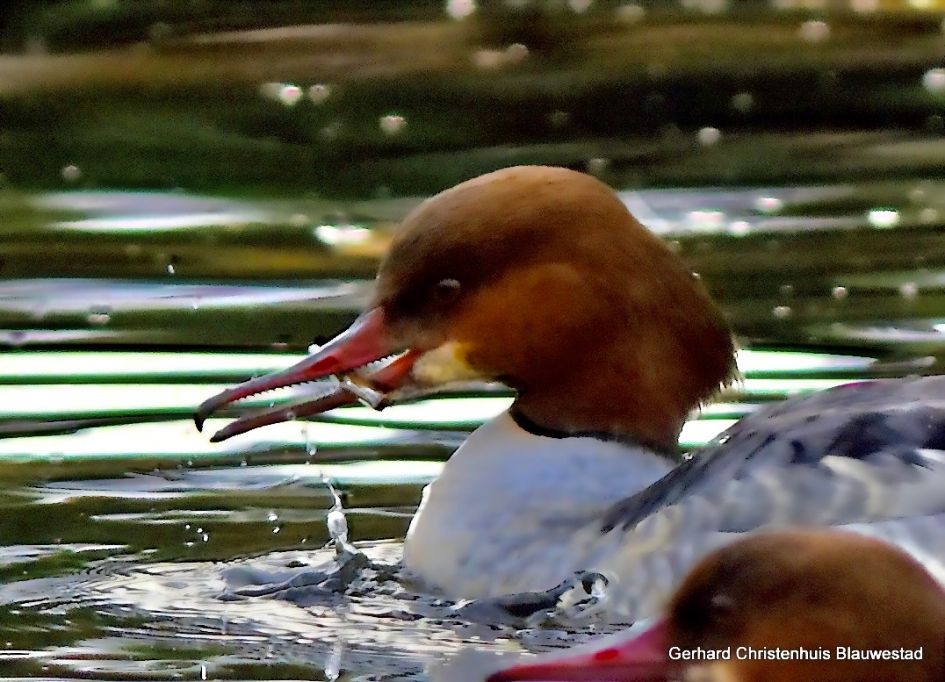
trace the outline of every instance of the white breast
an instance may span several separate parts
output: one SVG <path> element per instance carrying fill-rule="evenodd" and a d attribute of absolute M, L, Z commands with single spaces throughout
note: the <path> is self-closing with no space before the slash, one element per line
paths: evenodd
<path fill-rule="evenodd" d="M 603 546 L 604 536 L 589 523 L 616 502 L 636 492 L 663 476 L 672 467 L 669 461 L 649 451 L 585 437 L 556 439 L 529 434 L 516 425 L 506 413 L 477 429 L 449 460 L 441 476 L 425 489 L 421 505 L 409 529 L 405 545 L 405 563 L 427 581 L 456 597 L 476 597 L 549 588 L 593 564 L 614 547 Z M 616 536 L 606 542 L 620 541 Z"/>

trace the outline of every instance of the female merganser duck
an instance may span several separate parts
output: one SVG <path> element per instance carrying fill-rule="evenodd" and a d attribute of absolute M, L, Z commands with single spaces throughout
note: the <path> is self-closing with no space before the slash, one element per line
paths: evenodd
<path fill-rule="evenodd" d="M 425 201 L 405 219 L 380 267 L 370 307 L 344 332 L 302 362 L 282 372 L 255 379 L 213 397 L 197 408 L 197 425 L 221 406 L 267 390 L 335 375 L 341 380 L 315 401 L 274 409 L 236 421 L 213 437 L 216 441 L 267 423 L 305 416 L 360 400 L 376 407 L 429 393 L 456 382 L 499 381 L 518 391 L 511 409 L 476 430 L 450 458 L 440 476 L 427 487 L 404 544 L 405 566 L 454 597 L 475 597 L 547 589 L 586 569 L 621 578 L 607 591 L 613 607 L 634 618 L 651 614 L 699 557 L 739 533 L 774 525 L 850 525 L 899 542 L 945 576 L 945 377 L 862 382 L 783 402 L 748 416 L 689 458 L 679 458 L 676 442 L 685 418 L 736 376 L 735 349 L 729 327 L 702 284 L 666 244 L 635 220 L 609 186 L 585 174 L 552 167 L 515 167 L 474 178 Z"/>
<path fill-rule="evenodd" d="M 433 672 L 433 680 L 484 680 L 488 682 L 565 681 L 584 682 L 656 682 L 660 680 L 688 680 L 706 682 L 941 682 L 945 677 L 945 591 L 917 561 L 887 543 L 841 531 L 789 531 L 754 535 L 715 551 L 696 566 L 670 600 L 663 618 L 639 635 L 613 635 L 568 651 L 545 654 L 496 671 L 503 658 L 459 656 Z"/>

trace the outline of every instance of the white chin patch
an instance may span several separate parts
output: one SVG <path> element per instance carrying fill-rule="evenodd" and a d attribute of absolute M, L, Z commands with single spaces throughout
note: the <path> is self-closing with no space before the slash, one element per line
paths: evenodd
<path fill-rule="evenodd" d="M 416 380 L 425 384 L 435 385 L 460 381 L 484 381 L 488 379 L 467 364 L 462 344 L 455 342 L 448 342 L 424 354 L 416 361 L 412 370 L 412 375 Z"/>

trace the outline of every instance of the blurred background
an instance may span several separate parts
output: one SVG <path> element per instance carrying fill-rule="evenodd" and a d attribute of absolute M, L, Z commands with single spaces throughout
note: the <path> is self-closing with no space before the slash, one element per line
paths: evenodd
<path fill-rule="evenodd" d="M 723 306 L 738 336 L 744 382 L 686 425 L 681 444 L 697 447 L 761 403 L 855 379 L 939 371 L 945 344 L 945 3 L 934 0 L 314 0 L 8 0 L 0 6 L 0 534 L 0 663 L 7 678 L 85 679 L 336 679 L 339 675 L 414 674 L 419 657 L 483 635 L 430 625 L 422 641 L 396 617 L 357 631 L 298 604 L 221 602 L 226 567 L 254 556 L 279 561 L 325 543 L 330 478 L 343 494 L 354 540 L 399 538 L 426 482 L 470 430 L 510 404 L 502 388 L 377 412 L 357 406 L 212 444 L 189 421 L 194 407 L 226 385 L 288 365 L 353 321 L 370 290 L 374 270 L 401 218 L 423 198 L 483 172 L 518 164 L 554 164 L 592 173 L 615 188 L 633 213 L 682 255 Z"/>

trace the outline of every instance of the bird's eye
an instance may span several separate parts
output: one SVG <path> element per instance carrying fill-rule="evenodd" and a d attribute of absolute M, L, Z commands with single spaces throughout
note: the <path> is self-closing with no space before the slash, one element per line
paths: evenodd
<path fill-rule="evenodd" d="M 722 593 L 713 595 L 713 596 L 710 600 L 710 605 L 713 611 L 717 613 L 722 613 L 730 611 L 734 607 L 735 603 L 733 599 L 729 595 Z"/>
<path fill-rule="evenodd" d="M 439 281 L 435 287 L 435 295 L 441 299 L 449 299 L 455 297 L 459 292 L 461 288 L 461 284 L 457 279 L 447 278 Z"/>

